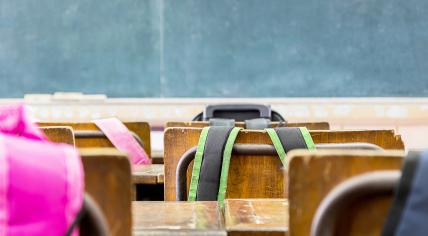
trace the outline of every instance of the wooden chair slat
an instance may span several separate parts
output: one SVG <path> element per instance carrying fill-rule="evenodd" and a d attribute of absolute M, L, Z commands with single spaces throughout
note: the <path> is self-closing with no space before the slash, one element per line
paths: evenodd
<path fill-rule="evenodd" d="M 50 141 L 58 143 L 63 143 L 75 146 L 75 141 L 73 131 L 71 127 L 65 126 L 51 126 L 49 127 L 42 127 L 40 128 Z"/>
<path fill-rule="evenodd" d="M 131 219 L 131 170 L 129 161 L 126 155 L 112 148 L 90 148 L 86 149 L 80 149 L 85 175 L 85 191 L 92 196 L 99 206 L 106 217 L 111 235 L 115 235 L 119 236 L 126 235 L 131 235 L 132 220 Z"/>

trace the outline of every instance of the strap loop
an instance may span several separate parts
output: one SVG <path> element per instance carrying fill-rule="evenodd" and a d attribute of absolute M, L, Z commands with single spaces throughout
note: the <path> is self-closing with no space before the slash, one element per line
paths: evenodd
<path fill-rule="evenodd" d="M 242 128 L 234 127 L 230 133 L 225 146 L 223 156 L 223 160 L 220 179 L 220 183 L 219 190 L 217 198 L 221 207 L 223 206 L 227 188 L 227 183 L 231 157 L 233 146 L 237 137 L 237 136 Z"/>

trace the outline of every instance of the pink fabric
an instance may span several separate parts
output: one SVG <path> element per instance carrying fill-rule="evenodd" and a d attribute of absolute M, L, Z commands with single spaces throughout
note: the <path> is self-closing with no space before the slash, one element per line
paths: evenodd
<path fill-rule="evenodd" d="M 121 121 L 116 118 L 109 118 L 103 119 L 93 121 L 103 132 L 117 149 L 128 154 L 130 158 L 131 163 L 136 165 L 143 164 L 150 164 L 151 161 L 144 149 L 141 146 L 135 139 L 125 125 Z"/>
<path fill-rule="evenodd" d="M 34 124 L 29 123 L 22 106 L 4 108 L 0 106 L 0 230 L 0 236 L 45 235 L 64 235 L 67 230 L 77 215 L 83 204 L 84 184 L 83 168 L 78 154 L 71 146 L 51 143 L 45 139 Z M 78 235 L 77 229 L 72 235 Z M 6 113 L 13 117 L 7 117 Z"/>
<path fill-rule="evenodd" d="M 14 136 L 20 136 L 31 139 L 42 140 L 46 140 L 45 135 L 30 121 L 24 106 L 21 104 L 16 105 L 6 105 L 0 106 L 0 133 L 6 134 L 10 134 Z"/>

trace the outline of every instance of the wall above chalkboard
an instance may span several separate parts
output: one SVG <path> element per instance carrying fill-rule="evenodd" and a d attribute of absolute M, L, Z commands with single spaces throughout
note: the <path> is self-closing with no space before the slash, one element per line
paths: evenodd
<path fill-rule="evenodd" d="M 0 97 L 21 97 L 28 93 L 52 93 L 56 91 L 74 91 L 106 94 L 110 97 L 321 97 L 338 96 L 342 97 L 383 96 L 428 96 L 428 1 L 420 0 L 397 1 L 377 0 L 368 1 L 354 0 L 274 0 L 268 1 L 246 0 L 185 0 L 177 1 L 155 0 L 92 0 L 49 0 L 27 1 L 3 0 L 0 7 Z"/>

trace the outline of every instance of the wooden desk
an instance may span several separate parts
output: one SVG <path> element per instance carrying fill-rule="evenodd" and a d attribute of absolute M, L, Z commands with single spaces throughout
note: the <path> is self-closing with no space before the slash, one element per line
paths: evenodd
<path fill-rule="evenodd" d="M 288 234 L 288 201 L 285 199 L 227 199 L 225 202 L 224 216 L 225 214 L 225 226 L 229 236 L 254 235 L 279 235 L 283 236 Z"/>
<path fill-rule="evenodd" d="M 133 184 L 163 184 L 164 182 L 164 165 L 162 164 L 153 164 L 149 165 L 142 165 L 134 166 L 132 172 L 132 180 Z"/>
<path fill-rule="evenodd" d="M 132 202 L 133 222 L 133 231 L 134 235 L 171 235 L 175 236 L 182 235 L 208 235 L 216 236 L 218 235 L 225 236 L 226 232 L 224 229 L 222 221 L 222 215 L 217 203 L 218 202 Z"/>

